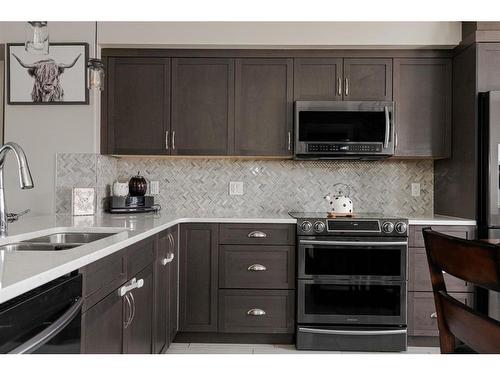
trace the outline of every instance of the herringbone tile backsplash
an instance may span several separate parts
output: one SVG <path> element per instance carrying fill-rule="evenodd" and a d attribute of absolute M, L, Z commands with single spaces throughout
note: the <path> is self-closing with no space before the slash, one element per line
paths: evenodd
<path fill-rule="evenodd" d="M 433 211 L 433 162 L 426 160 L 338 161 L 247 160 L 213 159 L 205 160 L 201 159 L 115 158 L 91 154 L 59 154 L 57 158 L 56 212 L 70 212 L 70 187 L 91 185 L 97 187 L 99 201 L 109 192 L 109 186 L 116 178 L 125 181 L 138 172 L 148 179 L 160 181 L 160 194 L 154 198 L 164 210 L 177 211 L 235 210 L 241 212 L 257 213 L 262 211 L 277 212 L 293 210 L 308 211 L 323 211 L 328 209 L 328 204 L 322 197 L 331 190 L 334 183 L 341 182 L 350 185 L 355 212 L 382 212 L 388 214 L 413 215 L 430 215 Z M 228 192 L 229 181 L 242 181 L 244 185 L 244 196 L 230 196 Z M 421 193 L 419 197 L 411 197 L 411 185 L 414 181 L 421 184 Z"/>

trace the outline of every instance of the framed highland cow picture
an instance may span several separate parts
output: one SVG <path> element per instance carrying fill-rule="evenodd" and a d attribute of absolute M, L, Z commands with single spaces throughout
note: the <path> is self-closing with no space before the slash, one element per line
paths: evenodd
<path fill-rule="evenodd" d="M 7 94 L 8 104 L 39 105 L 89 104 L 87 84 L 88 43 L 50 43 L 49 54 L 45 55 L 37 55 L 26 52 L 24 44 L 8 44 L 7 59 Z"/>

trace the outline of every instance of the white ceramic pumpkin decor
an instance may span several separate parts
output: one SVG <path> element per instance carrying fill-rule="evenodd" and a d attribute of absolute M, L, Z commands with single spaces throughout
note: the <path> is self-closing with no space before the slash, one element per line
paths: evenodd
<path fill-rule="evenodd" d="M 342 183 L 338 183 L 333 185 L 334 189 L 332 193 L 327 194 L 324 198 L 329 202 L 330 206 L 330 210 L 332 214 L 343 215 L 352 215 L 354 211 L 353 206 L 352 200 L 350 197 L 350 186 L 346 184 Z"/>

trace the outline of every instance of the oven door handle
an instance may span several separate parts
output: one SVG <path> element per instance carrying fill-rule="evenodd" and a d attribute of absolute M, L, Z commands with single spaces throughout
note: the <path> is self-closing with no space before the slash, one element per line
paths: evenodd
<path fill-rule="evenodd" d="M 388 241 L 379 242 L 365 241 L 333 241 L 311 240 L 300 240 L 300 244 L 307 245 L 325 245 L 348 246 L 396 246 L 407 245 L 407 241 L 396 241 L 392 242 Z"/>
<path fill-rule="evenodd" d="M 364 331 L 350 330 L 336 330 L 322 329 L 318 329 L 299 327 L 299 332 L 310 333 L 324 334 L 335 335 L 361 336 L 386 335 L 392 335 L 403 334 L 407 332 L 407 329 L 389 330 L 368 330 Z"/>
<path fill-rule="evenodd" d="M 75 301 L 68 310 L 67 310 L 55 321 L 48 327 L 19 346 L 9 352 L 9 354 L 25 354 L 32 353 L 54 337 L 67 326 L 68 326 L 80 311 L 83 304 L 83 299 L 79 296 Z"/>
<path fill-rule="evenodd" d="M 385 132 L 384 145 L 384 149 L 387 149 L 389 145 L 390 125 L 390 119 L 389 110 L 387 106 L 384 106 L 385 122 Z"/>

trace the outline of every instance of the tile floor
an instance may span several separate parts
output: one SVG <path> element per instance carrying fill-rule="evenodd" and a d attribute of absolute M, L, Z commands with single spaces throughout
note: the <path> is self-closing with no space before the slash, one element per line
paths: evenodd
<path fill-rule="evenodd" d="M 351 354 L 356 353 L 361 355 L 361 352 L 311 351 L 297 351 L 293 345 L 250 344 L 229 344 L 185 343 L 172 343 L 166 354 Z M 435 347 L 410 347 L 402 354 L 439 354 L 439 348 Z M 382 353 L 371 353 L 374 354 L 384 354 Z M 363 355 L 368 352 L 362 352 Z"/>

